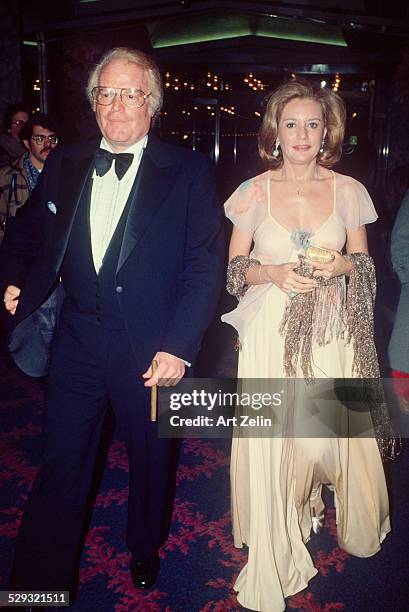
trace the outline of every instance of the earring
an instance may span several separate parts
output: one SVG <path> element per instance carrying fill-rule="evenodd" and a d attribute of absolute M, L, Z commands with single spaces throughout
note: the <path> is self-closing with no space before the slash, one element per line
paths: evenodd
<path fill-rule="evenodd" d="M 272 152 L 272 156 L 276 159 L 278 158 L 279 154 L 279 149 L 278 149 L 280 142 L 279 144 L 278 138 L 275 142 L 274 147 Z"/>
<path fill-rule="evenodd" d="M 321 154 L 324 152 L 325 138 L 323 138 L 321 144 L 319 151 L 320 155 Z"/>

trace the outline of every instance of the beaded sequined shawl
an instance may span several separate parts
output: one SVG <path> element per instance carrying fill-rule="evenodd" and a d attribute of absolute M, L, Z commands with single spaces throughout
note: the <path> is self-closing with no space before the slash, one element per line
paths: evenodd
<path fill-rule="evenodd" d="M 364 379 L 365 392 L 370 409 L 374 430 L 382 458 L 394 458 L 397 453 L 397 446 L 380 378 L 379 365 L 374 340 L 374 319 L 373 310 L 376 291 L 376 278 L 373 260 L 367 253 L 355 253 L 346 256 L 352 261 L 354 266 L 349 279 L 346 302 L 342 299 L 343 285 L 342 277 L 336 277 L 329 280 L 322 280 L 320 285 L 316 290 L 303 294 L 298 294 L 296 298 L 288 301 L 279 330 L 284 339 L 284 371 L 286 376 L 295 376 L 298 364 L 306 380 L 314 381 L 312 344 L 322 346 L 336 339 L 345 338 L 346 343 L 352 343 L 353 355 L 352 376 Z M 315 268 L 300 255 L 300 262 L 295 271 L 303 276 L 312 277 Z"/>

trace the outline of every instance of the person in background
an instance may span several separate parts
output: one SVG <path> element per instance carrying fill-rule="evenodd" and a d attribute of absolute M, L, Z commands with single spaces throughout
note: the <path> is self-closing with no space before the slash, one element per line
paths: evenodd
<path fill-rule="evenodd" d="M 24 124 L 19 132 L 19 138 L 25 149 L 24 153 L 18 158 L 0 169 L 0 244 L 3 239 L 8 218 L 15 216 L 18 209 L 23 206 L 36 185 L 38 179 L 48 155 L 58 145 L 58 129 L 55 122 L 48 114 L 36 113 Z"/>
<path fill-rule="evenodd" d="M 398 398 L 399 404 L 409 414 L 409 189 L 405 195 L 395 220 L 391 236 L 391 256 L 393 269 L 401 283 L 401 290 L 392 333 L 388 351 L 394 390 Z"/>
<path fill-rule="evenodd" d="M 24 147 L 19 138 L 19 132 L 24 125 L 29 119 L 30 115 L 30 111 L 28 107 L 21 103 L 16 103 L 7 106 L 4 110 L 3 115 L 3 133 L 0 133 L 0 167 L 6 164 L 9 164 L 24 153 Z"/>

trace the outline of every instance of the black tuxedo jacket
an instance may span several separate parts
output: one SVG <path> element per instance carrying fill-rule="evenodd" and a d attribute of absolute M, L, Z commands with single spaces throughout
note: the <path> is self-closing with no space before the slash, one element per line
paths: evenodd
<path fill-rule="evenodd" d="M 165 351 L 193 363 L 198 352 L 203 334 L 213 315 L 221 289 L 224 264 L 221 211 L 216 199 L 214 181 L 208 161 L 204 156 L 160 141 L 150 134 L 137 177 L 138 182 L 130 208 L 116 272 L 116 281 L 123 289 L 119 296 L 120 305 L 136 357 L 142 368 L 147 368 L 156 351 Z M 93 173 L 93 156 L 100 143 L 94 140 L 80 145 L 60 146 L 50 155 L 33 194 L 10 223 L 0 251 L 0 276 L 1 290 L 11 283 L 22 289 L 16 315 L 11 317 L 14 329 L 11 344 L 14 349 L 17 364 L 31 375 L 42 375 L 41 366 L 33 363 L 41 358 L 41 350 L 34 338 L 40 324 L 48 335 L 47 322 L 54 318 L 50 308 L 43 317 L 44 308 L 39 309 L 58 285 L 60 270 L 79 200 Z M 27 366 L 27 349 L 30 355 Z"/>

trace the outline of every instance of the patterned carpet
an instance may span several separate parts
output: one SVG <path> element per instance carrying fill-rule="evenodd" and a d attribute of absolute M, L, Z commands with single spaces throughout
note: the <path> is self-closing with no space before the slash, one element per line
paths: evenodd
<path fill-rule="evenodd" d="M 146 593 L 133 589 L 128 572 L 129 555 L 124 544 L 124 527 L 126 518 L 127 464 L 124 445 L 115 435 L 109 450 L 82 559 L 80 591 L 71 610 L 87 612 L 126 612 L 131 611 L 154 612 L 220 612 L 241 610 L 232 591 L 232 584 L 245 561 L 246 552 L 232 547 L 229 505 L 228 468 L 229 460 L 229 440 L 189 440 L 184 443 L 178 474 L 178 488 L 171 536 L 161 553 L 162 568 L 156 588 Z M 299 612 L 331 612 L 341 610 L 349 612 L 409 612 L 409 518 L 408 453 L 389 466 L 393 528 L 380 553 L 369 559 L 352 558 L 337 547 L 335 536 L 335 514 L 333 508 L 328 511 L 324 533 L 312 539 L 309 547 L 319 574 L 304 592 L 288 600 L 288 610 Z M 42 384 L 19 373 L 10 363 L 3 350 L 0 355 L 0 543 L 0 588 L 5 588 L 22 507 L 39 462 L 41 451 L 41 422 Z"/>

